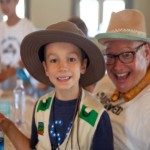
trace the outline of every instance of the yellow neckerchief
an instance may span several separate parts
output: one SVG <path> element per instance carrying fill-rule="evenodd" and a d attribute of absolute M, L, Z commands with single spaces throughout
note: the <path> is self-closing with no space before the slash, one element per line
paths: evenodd
<path fill-rule="evenodd" d="M 111 101 L 113 102 L 117 101 L 120 97 L 123 97 L 126 102 L 130 101 L 131 100 L 136 96 L 139 94 L 137 93 L 140 93 L 149 83 L 150 85 L 150 68 L 148 68 L 148 70 L 146 74 L 143 79 L 142 79 L 140 83 L 139 83 L 132 89 L 126 93 L 121 93 L 116 89 L 111 97 Z"/>

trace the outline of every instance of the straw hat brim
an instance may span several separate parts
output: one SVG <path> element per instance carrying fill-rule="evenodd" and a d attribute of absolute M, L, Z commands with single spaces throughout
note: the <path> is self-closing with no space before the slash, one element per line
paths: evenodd
<path fill-rule="evenodd" d="M 65 32 L 58 30 L 42 30 L 40 31 L 32 32 L 24 38 L 21 44 L 21 57 L 24 64 L 29 73 L 36 79 L 45 84 L 51 86 L 53 86 L 49 79 L 46 75 L 38 54 L 39 50 L 43 45 L 56 42 L 68 42 L 73 44 L 77 46 L 83 50 L 87 55 L 88 56 L 90 61 L 89 65 L 85 74 L 81 75 L 80 82 L 81 86 L 86 86 L 94 83 L 101 79 L 105 73 L 105 65 L 104 61 L 103 56 L 100 52 L 100 49 L 91 41 L 87 38 L 74 33 L 69 32 Z"/>
<path fill-rule="evenodd" d="M 150 43 L 150 38 L 145 38 L 141 36 L 141 37 L 136 36 L 128 34 L 120 33 L 99 33 L 101 34 L 97 34 L 95 37 L 99 42 L 103 44 L 109 41 L 118 40 L 123 40 L 121 39 L 136 41 L 143 41 L 149 43 Z"/>

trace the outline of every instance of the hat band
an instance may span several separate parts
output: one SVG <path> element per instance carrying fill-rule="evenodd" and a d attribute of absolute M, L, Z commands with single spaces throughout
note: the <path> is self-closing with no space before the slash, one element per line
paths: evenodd
<path fill-rule="evenodd" d="M 146 38 L 146 33 L 145 32 L 137 31 L 139 30 L 130 29 L 118 28 L 120 29 L 116 29 L 108 31 L 109 34 L 109 32 L 114 33 L 124 33 L 129 35 L 141 37 L 141 36 L 145 38 Z"/>

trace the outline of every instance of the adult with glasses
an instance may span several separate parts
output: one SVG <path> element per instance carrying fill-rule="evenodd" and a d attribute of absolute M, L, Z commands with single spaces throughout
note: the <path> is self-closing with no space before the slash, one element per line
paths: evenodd
<path fill-rule="evenodd" d="M 96 37 L 100 43 L 104 45 L 104 54 L 106 65 L 108 75 L 114 84 L 116 89 L 109 91 L 109 94 L 106 92 L 108 87 L 103 88 L 99 86 L 99 92 L 95 94 L 98 96 L 100 101 L 108 111 L 111 119 L 112 123 L 114 138 L 114 146 L 116 150 L 150 150 L 150 92 L 150 42 L 150 38 L 147 38 L 146 34 L 145 19 L 144 15 L 141 12 L 134 9 L 127 9 L 122 11 L 112 13 L 108 28 L 106 33 L 97 34 Z"/>

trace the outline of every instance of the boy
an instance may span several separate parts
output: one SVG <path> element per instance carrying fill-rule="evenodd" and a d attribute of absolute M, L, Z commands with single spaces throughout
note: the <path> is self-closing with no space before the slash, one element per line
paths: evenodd
<path fill-rule="evenodd" d="M 55 86 L 55 91 L 47 94 L 40 98 L 35 107 L 33 117 L 31 138 L 30 141 L 30 148 L 35 149 L 60 149 L 87 150 L 92 149 L 113 150 L 113 145 L 112 130 L 109 118 L 102 106 L 86 91 L 81 87 L 94 83 L 103 77 L 105 70 L 103 57 L 98 47 L 86 37 L 82 31 L 77 26 L 70 22 L 64 21 L 49 26 L 46 30 L 34 32 L 25 37 L 21 46 L 21 56 L 25 66 L 31 75 L 41 82 L 50 86 Z M 24 144 L 24 149 L 29 149 L 29 140 L 17 131 L 13 125 L 13 129 L 8 129 L 4 131 L 9 138 L 12 139 L 12 131 L 13 130 L 17 133 L 16 139 L 20 139 L 20 143 L 13 139 L 14 144 L 18 149 L 22 149 L 22 144 Z M 1 119 L 3 123 L 2 130 L 7 119 Z M 96 69 L 96 65 L 100 65 L 101 69 Z"/>

